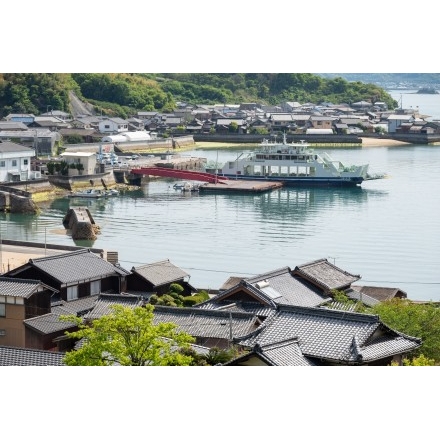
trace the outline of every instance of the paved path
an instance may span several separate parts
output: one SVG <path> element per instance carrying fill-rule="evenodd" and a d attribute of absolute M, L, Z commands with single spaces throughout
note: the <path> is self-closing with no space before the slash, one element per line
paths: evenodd
<path fill-rule="evenodd" d="M 0 243 L 0 272 L 1 274 L 27 263 L 29 259 L 61 254 L 70 251 L 63 250 L 39 248 L 24 246 L 6 245 Z"/>

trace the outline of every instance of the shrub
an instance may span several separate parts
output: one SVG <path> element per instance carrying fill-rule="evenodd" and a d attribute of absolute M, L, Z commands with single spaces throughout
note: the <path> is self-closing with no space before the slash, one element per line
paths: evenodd
<path fill-rule="evenodd" d="M 180 294 L 184 292 L 184 288 L 180 285 L 176 283 L 172 283 L 169 288 L 170 293 L 171 292 L 174 292 L 178 294 Z"/>

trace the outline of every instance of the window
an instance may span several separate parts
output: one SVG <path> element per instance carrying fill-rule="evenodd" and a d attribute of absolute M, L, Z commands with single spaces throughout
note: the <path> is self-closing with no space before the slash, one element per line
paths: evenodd
<path fill-rule="evenodd" d="M 1 160 L 3 161 L 0 161 L 0 167 L 5 167 L 6 165 L 5 161 Z"/>
<path fill-rule="evenodd" d="M 28 159 L 24 159 L 23 162 L 24 165 L 28 165 Z"/>
<path fill-rule="evenodd" d="M 92 281 L 90 284 L 90 295 L 97 295 L 100 293 L 101 289 L 101 280 L 95 280 L 97 281 Z"/>
<path fill-rule="evenodd" d="M 17 166 L 17 160 L 15 159 L 13 160 L 12 161 L 12 166 L 15 167 Z"/>
<path fill-rule="evenodd" d="M 0 305 L 0 317 L 5 317 L 6 315 L 5 311 L 6 312 L 5 304 L 3 303 L 1 304 Z"/>
<path fill-rule="evenodd" d="M 78 298 L 78 286 L 71 286 L 67 288 L 67 299 L 68 301 L 73 300 Z"/>

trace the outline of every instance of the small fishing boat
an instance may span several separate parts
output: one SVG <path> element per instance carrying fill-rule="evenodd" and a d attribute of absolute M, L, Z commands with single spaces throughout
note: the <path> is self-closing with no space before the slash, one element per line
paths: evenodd
<path fill-rule="evenodd" d="M 73 197 L 82 198 L 94 198 L 94 199 L 98 198 L 109 197 L 119 195 L 119 191 L 115 189 L 109 189 L 105 190 L 101 189 L 86 189 L 88 190 L 83 190 L 72 192 L 68 194 L 68 197 L 75 198 Z"/>
<path fill-rule="evenodd" d="M 100 198 L 105 196 L 105 192 L 104 190 L 96 189 L 86 189 L 88 190 L 83 190 L 72 192 L 68 194 L 68 197 L 72 197 L 91 198 Z"/>

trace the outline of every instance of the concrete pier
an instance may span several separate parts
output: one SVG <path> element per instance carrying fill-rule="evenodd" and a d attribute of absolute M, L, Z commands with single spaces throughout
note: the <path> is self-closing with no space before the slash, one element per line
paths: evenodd
<path fill-rule="evenodd" d="M 227 193 L 231 192 L 252 193 L 259 193 L 279 189 L 283 187 L 283 183 L 279 182 L 254 181 L 242 180 L 235 180 L 230 179 L 221 182 L 223 183 L 208 183 L 204 184 L 199 187 L 199 192 L 220 192 Z"/>

